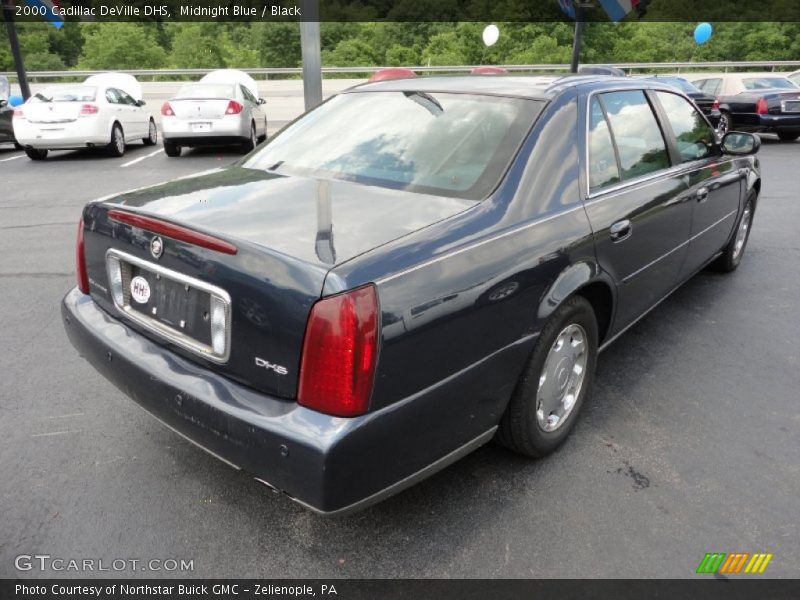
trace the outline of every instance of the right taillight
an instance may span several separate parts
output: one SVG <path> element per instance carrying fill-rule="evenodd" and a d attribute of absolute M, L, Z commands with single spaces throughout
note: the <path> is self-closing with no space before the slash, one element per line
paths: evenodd
<path fill-rule="evenodd" d="M 377 293 L 374 285 L 368 285 L 352 291 L 320 300 L 312 308 L 307 324 L 302 353 L 298 394 L 298 404 L 334 416 L 348 417 L 364 414 L 368 408 L 372 390 L 379 343 L 379 314 Z"/>
<path fill-rule="evenodd" d="M 230 100 L 225 112 L 226 115 L 233 115 L 240 114 L 244 108 L 242 104 L 234 100 Z"/>
<path fill-rule="evenodd" d="M 82 104 L 79 115 L 84 116 L 89 116 L 97 114 L 99 111 L 99 106 L 92 104 Z"/>
<path fill-rule="evenodd" d="M 761 97 L 763 98 L 759 98 L 756 104 L 756 110 L 758 114 L 768 114 L 768 104 L 766 98 Z"/>
<path fill-rule="evenodd" d="M 79 222 L 76 245 L 76 275 L 78 287 L 81 292 L 85 294 L 89 294 L 89 280 L 86 265 L 84 241 L 84 221 L 82 217 Z"/>
<path fill-rule="evenodd" d="M 175 116 L 174 110 L 172 108 L 169 102 L 164 102 L 161 108 L 161 112 L 162 116 Z"/>

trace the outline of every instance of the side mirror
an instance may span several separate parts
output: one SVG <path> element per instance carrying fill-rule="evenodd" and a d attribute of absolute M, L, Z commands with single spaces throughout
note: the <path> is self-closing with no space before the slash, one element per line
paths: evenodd
<path fill-rule="evenodd" d="M 755 154 L 760 150 L 761 142 L 759 135 L 740 132 L 729 132 L 722 137 L 721 146 L 723 153 L 733 155 L 750 155 Z"/>
<path fill-rule="evenodd" d="M 146 103 L 144 100 L 140 99 L 141 100 L 137 100 L 136 103 L 137 106 L 141 107 L 146 105 Z"/>
<path fill-rule="evenodd" d="M 258 100 L 258 104 L 261 105 L 266 104 L 266 100 L 263 98 L 259 98 Z"/>

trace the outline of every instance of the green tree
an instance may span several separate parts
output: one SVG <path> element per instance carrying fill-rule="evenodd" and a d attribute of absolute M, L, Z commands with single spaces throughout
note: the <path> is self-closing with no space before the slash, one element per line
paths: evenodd
<path fill-rule="evenodd" d="M 160 68 L 167 64 L 167 52 L 155 42 L 155 33 L 153 24 L 144 24 L 123 22 L 117 23 L 106 22 L 95 24 L 83 24 L 85 40 L 81 57 L 78 64 L 80 68 L 101 70 L 112 69 Z"/>

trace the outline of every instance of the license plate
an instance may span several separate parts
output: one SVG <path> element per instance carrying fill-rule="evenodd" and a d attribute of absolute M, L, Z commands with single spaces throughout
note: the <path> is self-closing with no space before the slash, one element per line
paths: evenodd
<path fill-rule="evenodd" d="M 794 101 L 783 101 L 783 112 L 788 112 L 793 113 L 800 112 L 800 100 Z"/>
<path fill-rule="evenodd" d="M 196 123 L 192 123 L 191 126 L 193 132 L 206 132 L 211 131 L 211 123 L 207 122 L 200 122 Z"/>
<path fill-rule="evenodd" d="M 208 292 L 129 263 L 129 277 L 125 278 L 130 294 L 129 307 L 133 310 L 177 332 L 205 345 L 211 345 L 210 312 L 210 296 Z"/>

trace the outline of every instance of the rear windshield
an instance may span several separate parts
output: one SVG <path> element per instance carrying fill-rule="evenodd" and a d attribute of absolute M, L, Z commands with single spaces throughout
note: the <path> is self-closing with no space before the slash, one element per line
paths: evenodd
<path fill-rule="evenodd" d="M 281 173 L 333 178 L 392 188 L 477 200 L 485 198 L 499 182 L 545 103 L 535 100 L 448 93 L 402 92 L 359 92 L 343 94 L 333 98 L 285 129 L 261 150 L 243 161 L 243 167 L 264 169 Z"/>
<path fill-rule="evenodd" d="M 192 84 L 181 88 L 175 97 L 177 99 L 228 99 L 234 97 L 234 90 L 232 85 L 222 84 Z"/>
<path fill-rule="evenodd" d="M 796 89 L 797 87 L 790 80 L 780 77 L 763 77 L 759 78 L 749 78 L 743 79 L 743 85 L 748 90 L 779 89 Z"/>
<path fill-rule="evenodd" d="M 30 102 L 91 102 L 95 100 L 97 88 L 90 86 L 71 86 L 69 87 L 49 87 L 35 94 L 30 100 Z"/>
<path fill-rule="evenodd" d="M 676 87 L 686 93 L 695 93 L 699 91 L 697 87 L 691 83 L 683 79 L 679 78 L 656 78 L 656 80 L 661 81 L 669 85 Z"/>

